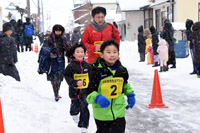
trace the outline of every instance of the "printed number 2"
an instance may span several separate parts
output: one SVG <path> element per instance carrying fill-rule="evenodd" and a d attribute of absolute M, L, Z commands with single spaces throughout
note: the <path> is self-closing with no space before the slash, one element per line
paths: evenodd
<path fill-rule="evenodd" d="M 113 96 L 117 95 L 116 90 L 117 90 L 117 86 L 116 85 L 112 85 L 111 88 L 111 89 L 115 88 L 114 89 L 111 94 L 111 96 Z"/>

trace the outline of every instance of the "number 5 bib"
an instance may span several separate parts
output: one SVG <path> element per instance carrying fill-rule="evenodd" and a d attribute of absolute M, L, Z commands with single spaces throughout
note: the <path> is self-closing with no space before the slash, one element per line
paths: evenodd
<path fill-rule="evenodd" d="M 115 77 L 113 78 L 109 78 L 101 80 L 101 94 L 107 98 L 109 98 L 113 99 L 118 97 L 122 93 L 123 83 L 124 82 L 123 78 L 119 77 Z"/>
<path fill-rule="evenodd" d="M 83 89 L 88 88 L 89 80 L 89 78 L 88 73 L 84 73 L 86 74 L 74 74 L 74 80 L 79 80 L 83 81 L 83 85 L 82 86 L 74 87 L 77 89 Z"/>

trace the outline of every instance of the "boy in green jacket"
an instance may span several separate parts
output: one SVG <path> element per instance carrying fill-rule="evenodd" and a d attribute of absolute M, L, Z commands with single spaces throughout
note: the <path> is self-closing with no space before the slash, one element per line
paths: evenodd
<path fill-rule="evenodd" d="M 128 82 L 128 77 L 129 77 L 127 69 L 123 66 L 122 65 L 118 59 L 119 55 L 119 45 L 113 40 L 109 40 L 104 42 L 101 46 L 100 51 L 100 57 L 96 59 L 94 63 L 93 64 L 93 68 L 91 73 L 91 77 L 90 81 L 89 88 L 92 92 L 87 96 L 87 103 L 92 104 L 93 110 L 93 116 L 94 116 L 97 127 L 97 129 L 96 133 L 124 133 L 125 131 L 125 127 L 126 123 L 125 118 L 125 109 L 131 108 L 134 106 L 135 102 L 135 96 L 134 92 L 132 88 Z M 126 94 L 127 98 L 128 105 L 125 107 L 125 102 L 124 97 Z"/>

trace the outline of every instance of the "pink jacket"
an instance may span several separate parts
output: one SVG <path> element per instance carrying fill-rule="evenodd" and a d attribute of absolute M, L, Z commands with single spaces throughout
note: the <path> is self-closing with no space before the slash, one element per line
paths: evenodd
<path fill-rule="evenodd" d="M 159 54 L 159 59 L 162 60 L 167 60 L 168 56 L 168 46 L 166 45 L 168 45 L 166 41 L 163 39 L 164 40 L 160 40 L 158 44 L 159 45 L 157 49 L 157 51 Z"/>

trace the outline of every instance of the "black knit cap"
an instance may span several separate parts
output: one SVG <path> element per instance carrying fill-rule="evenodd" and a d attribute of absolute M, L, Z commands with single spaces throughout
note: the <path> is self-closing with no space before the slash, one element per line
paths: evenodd
<path fill-rule="evenodd" d="M 55 25 L 54 25 L 52 30 L 54 34 L 55 32 L 56 31 L 61 31 L 63 34 L 65 30 L 63 26 L 58 24 L 57 24 Z"/>
<path fill-rule="evenodd" d="M 6 22 L 8 23 L 4 23 L 3 26 L 3 32 L 5 32 L 9 30 L 13 31 L 12 30 L 12 26 L 10 22 Z"/>
<path fill-rule="evenodd" d="M 66 56 L 70 58 L 74 58 L 73 55 L 77 47 L 78 48 L 80 47 L 83 48 L 85 54 L 86 53 L 86 49 L 85 45 L 81 42 L 80 43 L 76 43 L 71 46 L 69 50 L 66 54 Z"/>

